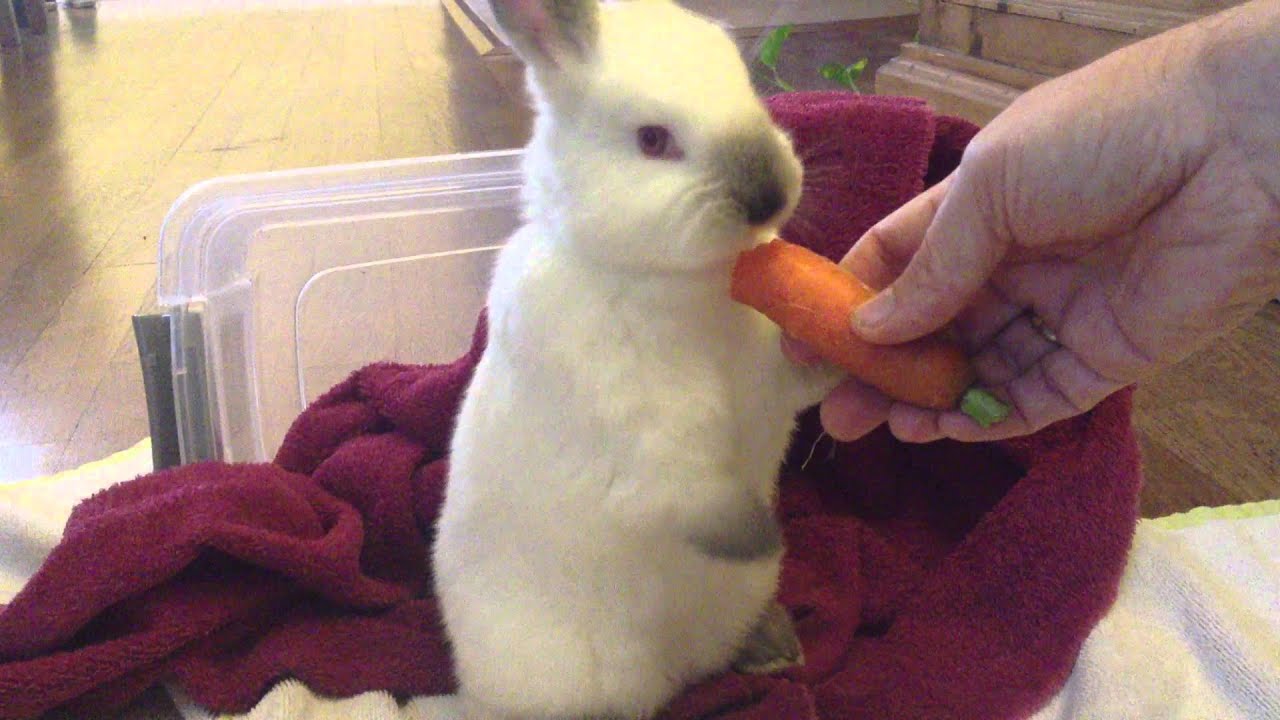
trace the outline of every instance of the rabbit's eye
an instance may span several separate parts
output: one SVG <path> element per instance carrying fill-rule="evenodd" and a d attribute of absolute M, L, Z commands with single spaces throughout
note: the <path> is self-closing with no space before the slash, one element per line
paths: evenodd
<path fill-rule="evenodd" d="M 637 130 L 637 142 L 642 153 L 648 157 L 660 159 L 679 159 L 683 157 L 683 153 L 675 141 L 669 129 L 661 126 L 652 125 L 642 127 Z"/>

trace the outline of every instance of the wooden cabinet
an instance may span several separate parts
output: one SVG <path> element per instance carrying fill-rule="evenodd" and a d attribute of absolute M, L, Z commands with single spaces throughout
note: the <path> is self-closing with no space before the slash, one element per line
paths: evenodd
<path fill-rule="evenodd" d="M 926 97 L 941 112 L 960 115 L 982 124 L 990 120 L 1021 92 L 1048 78 L 1076 69 L 1118 48 L 1237 3 L 1230 0 L 921 0 L 918 40 L 904 45 L 900 55 L 877 71 L 875 86 L 878 93 Z"/>

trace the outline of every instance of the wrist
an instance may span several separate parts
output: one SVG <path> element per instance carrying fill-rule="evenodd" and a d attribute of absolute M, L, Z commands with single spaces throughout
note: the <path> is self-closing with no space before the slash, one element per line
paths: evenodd
<path fill-rule="evenodd" d="M 1214 144 L 1245 163 L 1262 190 L 1271 200 L 1277 217 L 1280 222 L 1280 0 L 1254 0 L 1210 17 L 1196 24 L 1196 51 L 1192 56 L 1197 70 L 1194 81 L 1202 91 L 1207 110 L 1214 119 Z"/>

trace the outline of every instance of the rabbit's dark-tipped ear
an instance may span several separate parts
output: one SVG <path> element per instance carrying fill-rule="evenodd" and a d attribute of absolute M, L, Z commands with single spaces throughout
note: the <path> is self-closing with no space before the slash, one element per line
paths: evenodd
<path fill-rule="evenodd" d="M 566 60 L 586 61 L 594 51 L 597 37 L 599 4 L 598 0 L 492 0 L 491 4 L 499 24 L 509 38 L 516 52 L 527 62 L 536 66 L 562 67 Z"/>

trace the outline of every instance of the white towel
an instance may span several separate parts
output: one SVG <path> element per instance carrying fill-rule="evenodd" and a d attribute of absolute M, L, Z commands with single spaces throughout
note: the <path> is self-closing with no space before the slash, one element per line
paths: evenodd
<path fill-rule="evenodd" d="M 1116 604 L 1089 636 L 1066 687 L 1033 720 L 1262 720 L 1280 716 L 1280 500 L 1250 505 L 1210 509 L 1140 523 Z M 11 598 L 56 544 L 71 509 L 81 498 L 151 470 L 150 447 L 145 441 L 134 448 L 67 473 L 0 485 L 0 603 Z M 232 716 L 209 713 L 172 687 L 170 692 L 184 720 L 427 720 L 434 704 L 422 698 L 402 706 L 388 693 L 373 692 L 346 699 L 319 698 L 299 682 L 288 680 L 279 683 L 249 714 Z"/>
<path fill-rule="evenodd" d="M 1140 523 L 1116 605 L 1089 636 L 1066 687 L 1033 720 L 1073 720 L 1081 718 L 1185 720 L 1280 719 L 1280 551 L 1280 501 Z"/>
<path fill-rule="evenodd" d="M 149 439 L 144 439 L 132 447 L 103 459 L 58 474 L 13 481 L 0 481 L 0 603 L 8 603 L 38 568 L 60 539 L 65 525 L 75 505 L 99 491 L 118 483 L 152 471 L 153 466 Z"/>
<path fill-rule="evenodd" d="M 437 720 L 436 714 L 427 708 L 432 702 L 425 698 L 416 699 L 402 706 L 387 692 L 370 692 L 349 698 L 323 698 L 312 693 L 304 684 L 293 679 L 287 679 L 276 684 L 268 694 L 249 713 L 241 715 L 225 715 L 212 713 L 194 703 L 176 688 L 167 688 L 184 720 Z"/>

